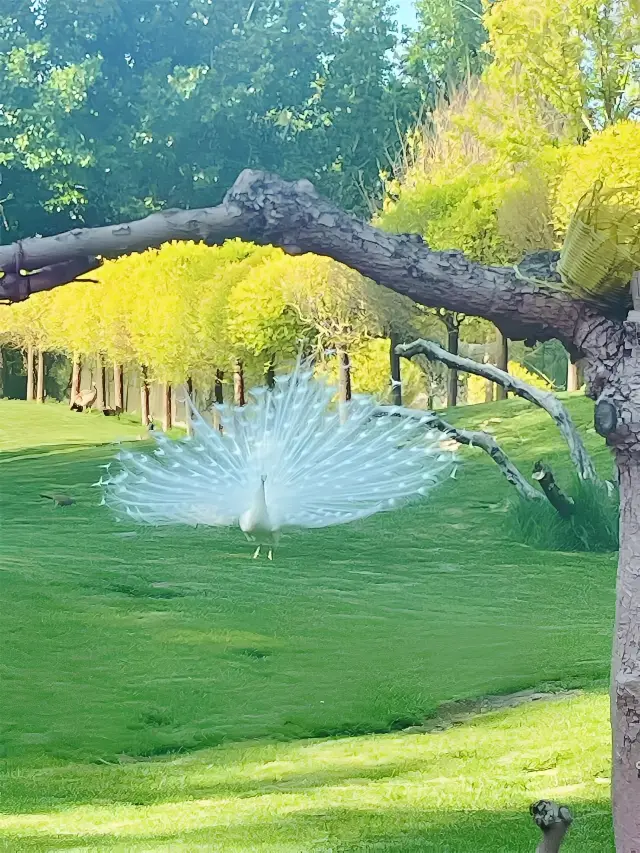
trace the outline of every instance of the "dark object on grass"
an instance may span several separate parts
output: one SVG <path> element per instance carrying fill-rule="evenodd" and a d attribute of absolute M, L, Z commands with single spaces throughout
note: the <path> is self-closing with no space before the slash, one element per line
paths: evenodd
<path fill-rule="evenodd" d="M 532 476 L 539 484 L 549 501 L 562 518 L 569 518 L 575 513 L 575 505 L 573 499 L 565 495 L 558 486 L 550 469 L 545 466 L 541 461 L 535 463 Z"/>
<path fill-rule="evenodd" d="M 75 499 L 70 496 L 62 494 L 44 494 L 44 493 L 39 495 L 41 497 L 50 500 L 57 506 L 70 506 L 76 503 Z"/>
<path fill-rule="evenodd" d="M 103 407 L 101 411 L 103 415 L 108 417 L 111 416 L 115 416 L 119 418 L 121 413 L 122 413 L 122 409 L 118 406 L 114 407 L 115 408 Z"/>
<path fill-rule="evenodd" d="M 541 800 L 531 805 L 530 812 L 536 824 L 542 832 L 543 836 L 542 840 L 536 849 L 536 853 L 557 853 L 573 820 L 571 813 L 567 807 L 547 800 Z"/>

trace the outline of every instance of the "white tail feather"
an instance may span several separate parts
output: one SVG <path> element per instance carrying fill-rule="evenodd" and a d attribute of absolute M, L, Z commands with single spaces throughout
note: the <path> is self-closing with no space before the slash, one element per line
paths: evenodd
<path fill-rule="evenodd" d="M 372 397 L 358 394 L 348 405 L 345 419 L 331 402 L 336 390 L 314 377 L 308 368 L 300 363 L 292 375 L 277 377 L 274 390 L 261 388 L 251 391 L 252 402 L 241 408 L 223 407 L 222 430 L 209 425 L 189 400 L 194 436 L 177 442 L 156 434 L 157 447 L 152 456 L 121 452 L 121 472 L 106 481 L 106 502 L 119 513 L 152 525 L 179 523 L 224 526 L 239 523 L 241 519 L 259 519 L 241 524 L 246 533 L 272 533 L 288 527 L 317 528 L 346 523 L 398 506 L 410 498 L 424 495 L 451 472 L 453 455 L 441 449 L 443 434 L 425 430 L 430 417 L 406 417 L 392 407 L 381 409 Z M 260 493 L 262 477 L 266 507 L 255 509 L 256 495 Z"/>

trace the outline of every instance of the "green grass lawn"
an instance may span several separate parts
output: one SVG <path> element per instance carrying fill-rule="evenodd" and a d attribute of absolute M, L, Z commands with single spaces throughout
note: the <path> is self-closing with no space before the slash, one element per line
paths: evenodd
<path fill-rule="evenodd" d="M 254 561 L 240 531 L 145 530 L 115 523 L 91 486 L 114 451 L 109 441 L 138 437 L 140 425 L 70 412 L 63 406 L 0 401 L 0 580 L 4 614 L 0 622 L 2 705 L 0 715 L 0 841 L 8 849 L 345 851 L 349 850 L 530 851 L 535 837 L 525 806 L 539 795 L 563 797 L 583 812 L 566 850 L 612 851 L 607 813 L 608 740 L 606 700 L 599 695 L 505 712 L 443 734 L 349 736 L 400 729 L 433 714 L 442 702 L 540 685 L 594 686 L 608 677 L 616 556 L 540 552 L 514 542 L 506 532 L 504 506 L 511 489 L 481 452 L 467 452 L 457 477 L 420 505 L 351 526 L 285 537 L 275 562 Z M 519 401 L 460 410 L 456 417 L 473 426 L 489 425 L 526 472 L 540 455 L 567 477 L 566 452 L 549 417 Z M 570 404 L 607 476 L 612 465 L 599 439 L 588 431 L 592 404 L 575 397 Z M 76 506 L 56 509 L 38 496 L 42 491 L 63 491 L 77 498 Z M 299 739 L 344 736 L 324 743 Z"/>

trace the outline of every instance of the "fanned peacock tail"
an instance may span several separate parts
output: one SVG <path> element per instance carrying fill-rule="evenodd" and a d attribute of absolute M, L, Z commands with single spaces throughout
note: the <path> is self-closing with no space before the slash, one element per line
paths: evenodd
<path fill-rule="evenodd" d="M 342 411 L 332 402 L 337 389 L 314 377 L 309 367 L 299 364 L 292 374 L 276 377 L 274 389 L 256 388 L 250 393 L 251 401 L 245 407 L 219 407 L 223 430 L 210 426 L 192 406 L 193 437 L 175 442 L 160 434 L 155 437 L 157 448 L 149 455 L 124 451 L 119 456 L 119 471 L 98 484 L 106 487 L 104 501 L 120 515 L 147 524 L 234 525 L 251 514 L 263 478 L 269 529 L 323 527 L 351 522 L 394 507 L 427 493 L 452 471 L 453 455 L 442 449 L 443 434 L 428 429 L 429 417 L 388 417 L 395 409 L 386 409 L 384 414 L 373 397 L 358 394 Z"/>

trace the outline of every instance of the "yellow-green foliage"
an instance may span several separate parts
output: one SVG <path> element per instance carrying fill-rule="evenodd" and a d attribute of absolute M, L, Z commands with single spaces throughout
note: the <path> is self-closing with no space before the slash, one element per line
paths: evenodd
<path fill-rule="evenodd" d="M 433 249 L 460 249 L 472 259 L 489 264 L 513 263 L 528 251 L 553 247 L 557 240 L 552 226 L 551 203 L 564 159 L 564 149 L 556 128 L 533 106 L 519 108 L 514 93 L 501 92 L 487 71 L 485 82 L 471 87 L 450 105 L 437 111 L 433 123 L 420 134 L 414 134 L 408 142 L 409 162 L 400 176 L 388 184 L 388 195 L 378 220 L 382 227 L 395 232 L 419 232 Z"/>
<path fill-rule="evenodd" d="M 558 188 L 557 200 L 554 210 L 554 216 L 558 229 L 565 231 L 583 195 L 589 191 L 597 181 L 602 180 L 605 189 L 616 189 L 622 187 L 631 187 L 634 191 L 628 195 L 630 202 L 636 210 L 640 210 L 640 123 L 633 121 L 622 121 L 594 135 L 585 146 L 574 146 L 569 153 L 566 169 Z"/>
<path fill-rule="evenodd" d="M 519 362 L 515 361 L 509 361 L 508 372 L 513 376 L 529 384 L 538 389 L 552 391 L 553 387 L 549 380 L 537 373 L 530 371 Z M 486 380 L 481 377 L 469 374 L 467 380 L 467 402 L 470 404 L 482 403 L 486 401 Z"/>
<path fill-rule="evenodd" d="M 364 393 L 373 395 L 382 401 L 389 402 L 391 389 L 389 376 L 390 370 L 390 342 L 386 337 L 364 342 L 350 353 L 352 389 L 355 393 Z M 411 361 L 403 360 L 401 365 L 402 373 L 402 391 L 404 404 L 410 406 L 419 395 L 424 395 L 427 383 L 425 373 Z M 319 364 L 316 372 L 320 375 L 326 376 L 331 383 L 336 384 L 338 380 L 338 363 L 334 355 Z"/>

